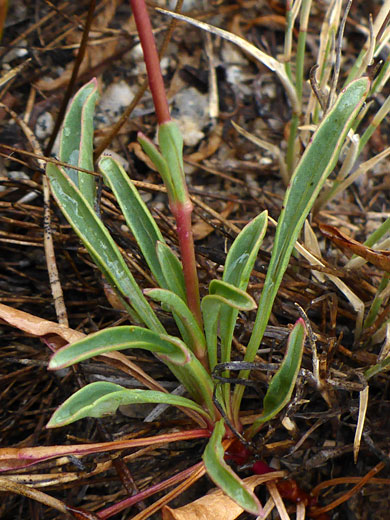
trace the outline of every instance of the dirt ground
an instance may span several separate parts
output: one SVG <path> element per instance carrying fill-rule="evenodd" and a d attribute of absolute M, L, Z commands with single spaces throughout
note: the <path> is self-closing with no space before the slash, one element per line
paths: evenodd
<path fill-rule="evenodd" d="M 354 464 L 353 449 L 361 392 L 366 388 L 361 374 L 376 362 L 383 343 L 370 341 L 388 317 L 388 299 L 373 326 L 355 341 L 356 309 L 325 275 L 320 281 L 307 262 L 298 255 L 292 258 L 279 293 L 260 355 L 263 362 L 278 363 L 282 359 L 288 328 L 300 317 L 295 302 L 305 310 L 316 335 L 320 372 L 326 386 L 319 388 L 311 380 L 312 357 L 308 346 L 293 401 L 256 439 L 256 456 L 286 471 L 308 492 L 328 480 L 345 477 L 347 481 L 320 491 L 321 506 L 342 496 L 380 462 L 385 467 L 353 497 L 329 513 L 329 520 L 383 520 L 389 518 L 388 510 L 390 409 L 388 372 L 371 378 L 367 412 L 358 459 Z M 219 276 L 236 225 L 240 228 L 265 208 L 276 221 L 280 213 L 285 188 L 275 158 L 234 131 L 231 121 L 285 151 L 292 111 L 280 82 L 263 65 L 222 39 L 208 36 L 195 27 L 179 23 L 161 62 L 173 116 L 179 121 L 185 136 L 185 166 L 191 194 L 197 198 L 193 219 L 202 295 L 211 279 Z M 90 1 L 62 2 L 15 0 L 10 4 L 1 47 L 2 75 L 20 66 L 15 76 L 0 86 L 0 303 L 57 322 L 43 244 L 43 168 L 34 154 L 46 155 L 50 138 L 75 62 Z M 48 430 L 44 428 L 55 408 L 85 382 L 109 380 L 130 386 L 136 382 L 115 367 L 94 359 L 77 369 L 56 373 L 46 371 L 50 350 L 38 338 L 4 324 L 0 337 L 0 447 L 21 447 L 93 442 L 151 435 L 193 426 L 180 412 L 169 409 L 154 422 L 143 422 L 150 409 L 130 409 L 99 421 L 88 418 L 62 429 Z M 31 476 L 32 486 L 70 505 L 93 513 L 169 477 L 199 461 L 206 442 L 199 440 L 146 449 L 133 455 L 131 450 L 43 464 L 18 473 Z M 121 0 L 100 1 L 97 5 L 87 50 L 78 75 L 77 88 L 96 76 L 100 95 L 95 118 L 95 148 L 100 147 L 144 81 L 144 67 L 129 3 Z M 370 263 L 352 271 L 345 270 L 345 254 L 320 234 L 319 223 L 331 224 L 361 242 L 389 215 L 389 163 L 384 162 L 314 216 L 311 223 L 319 241 L 327 272 L 338 277 L 356 294 L 366 309 L 370 306 L 383 273 Z M 52 200 L 52 236 L 70 327 L 89 333 L 114 324 L 127 323 L 123 312 L 112 307 L 102 277 Z M 275 58 L 283 52 L 285 12 L 284 2 L 242 0 L 216 0 L 208 3 L 192 2 L 186 14 L 241 35 Z M 161 181 L 144 156 L 136 140 L 138 130 L 153 138 L 157 124 L 148 90 L 105 150 L 122 158 L 126 170 L 134 180 L 160 185 Z M 101 206 L 102 217 L 119 246 L 123 248 L 141 287 L 150 287 L 147 268 L 111 194 L 104 188 L 107 203 Z M 365 41 L 361 26 L 367 26 L 369 13 L 377 13 L 380 2 L 354 2 L 346 26 L 341 76 L 343 80 Z M 16 493 L 1 493 L 0 518 L 9 520 L 32 519 L 63 519 L 65 515 Z M 142 193 L 171 247 L 178 248 L 164 193 L 146 189 Z M 318 48 L 317 36 L 328 2 L 314 2 L 309 27 L 305 69 L 307 78 Z M 269 227 L 248 290 L 258 300 L 272 249 L 274 230 Z M 141 353 L 128 356 L 170 391 L 178 385 L 171 374 L 151 356 Z M 365 149 L 363 161 L 389 146 L 389 128 L 386 120 Z M 247 344 L 254 313 L 240 316 L 234 358 L 243 359 L 241 346 Z M 205 494 L 213 484 L 205 477 L 170 505 L 175 507 Z M 170 20 L 154 11 L 150 5 L 158 46 L 162 41 Z M 130 519 L 163 494 L 159 494 L 112 518 Z M 254 413 L 259 405 L 258 393 L 248 392 L 244 403 L 245 413 Z M 214 70 L 219 101 L 210 104 L 210 69 Z M 58 470 L 64 475 L 75 475 L 42 487 L 42 481 Z M 174 324 L 169 314 L 157 310 L 167 329 L 174 331 Z M 264 375 L 255 375 L 262 396 L 266 387 Z M 58 154 L 58 143 L 54 143 L 51 154 Z M 247 476 L 247 470 L 238 468 L 240 476 Z"/>

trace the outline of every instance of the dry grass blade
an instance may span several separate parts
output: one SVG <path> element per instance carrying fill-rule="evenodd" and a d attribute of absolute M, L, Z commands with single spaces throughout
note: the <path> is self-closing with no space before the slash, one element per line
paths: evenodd
<path fill-rule="evenodd" d="M 151 516 L 152 514 L 161 509 L 172 500 L 181 494 L 206 473 L 205 467 L 202 463 L 199 468 L 187 479 L 176 488 L 167 494 L 157 501 L 140 513 L 131 520 L 145 520 Z"/>
<path fill-rule="evenodd" d="M 292 105 L 294 111 L 298 114 L 300 113 L 300 104 L 297 98 L 294 86 L 293 85 L 287 75 L 283 64 L 274 58 L 266 54 L 244 39 L 225 30 L 215 27 L 203 22 L 160 8 L 156 8 L 157 11 L 182 21 L 185 21 L 201 29 L 219 36 L 236 45 L 262 63 L 272 71 L 276 73 L 284 87 Z"/>
<path fill-rule="evenodd" d="M 358 420 L 355 433 L 354 440 L 354 447 L 353 451 L 354 455 L 354 460 L 355 464 L 357 463 L 358 455 L 365 421 L 368 404 L 369 392 L 369 386 L 367 385 L 363 390 L 359 392 L 359 409 Z"/>
<path fill-rule="evenodd" d="M 44 220 L 43 224 L 44 236 L 44 245 L 48 272 L 53 298 L 54 305 L 59 323 L 68 326 L 68 319 L 58 270 L 56 260 L 52 236 L 51 223 L 50 198 L 50 190 L 47 178 L 43 175 L 42 179 L 44 202 Z M 36 137 L 27 124 L 12 110 L 0 103 L 10 114 L 15 121 L 21 128 L 30 144 L 37 157 L 42 157 L 43 153 Z M 40 159 L 38 159 L 40 167 L 44 169 L 44 162 Z"/>
<path fill-rule="evenodd" d="M 296 520 L 305 520 L 306 514 L 306 508 L 303 502 L 299 502 L 297 505 Z"/>
<path fill-rule="evenodd" d="M 52 508 L 66 515 L 68 514 L 68 510 L 63 502 L 47 494 L 20 483 L 14 482 L 10 480 L 5 477 L 0 477 L 0 490 L 4 492 L 13 493 L 19 494 Z"/>
<path fill-rule="evenodd" d="M 361 333 L 363 324 L 364 312 L 365 309 L 363 301 L 351 290 L 349 286 L 338 277 L 334 275 L 326 273 L 326 277 L 333 282 L 336 286 L 345 296 L 349 300 L 357 314 L 356 319 L 355 338 L 359 338 Z M 295 247 L 300 254 L 315 268 L 316 264 L 318 266 L 325 267 L 323 263 L 315 256 L 309 251 L 297 242 Z"/>
<path fill-rule="evenodd" d="M 0 88 L 4 85 L 19 74 L 31 60 L 29 57 L 26 61 L 8 71 L 1 76 L 0 77 Z"/>
<path fill-rule="evenodd" d="M 289 515 L 288 514 L 282 498 L 274 481 L 267 483 L 267 488 L 274 502 L 280 517 L 280 520 L 291 520 Z"/>
<path fill-rule="evenodd" d="M 318 516 L 334 509 L 351 498 L 353 496 L 357 494 L 360 490 L 364 486 L 378 473 L 383 470 L 385 466 L 385 462 L 380 462 L 371 470 L 363 477 L 360 480 L 352 489 L 336 500 L 326 506 L 316 509 L 316 516 Z M 318 486 L 313 492 L 314 496 L 316 494 L 316 490 L 320 488 Z"/>

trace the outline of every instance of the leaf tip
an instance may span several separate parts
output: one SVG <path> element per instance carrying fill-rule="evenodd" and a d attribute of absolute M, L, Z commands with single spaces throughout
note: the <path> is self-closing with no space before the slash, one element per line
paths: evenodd
<path fill-rule="evenodd" d="M 62 369 L 60 368 L 65 368 L 65 365 L 58 362 L 58 361 L 56 358 L 56 352 L 51 358 L 46 369 L 52 371 Z"/>
<path fill-rule="evenodd" d="M 301 316 L 296 322 L 294 326 L 294 327 L 298 325 L 298 324 L 304 327 L 305 331 L 306 329 L 306 325 L 304 320 Z"/>

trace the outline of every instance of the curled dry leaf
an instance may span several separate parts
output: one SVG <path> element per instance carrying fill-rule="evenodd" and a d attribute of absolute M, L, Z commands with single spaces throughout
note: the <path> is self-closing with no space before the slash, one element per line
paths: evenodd
<path fill-rule="evenodd" d="M 81 339 L 85 336 L 83 333 L 54 322 L 47 320 L 41 318 L 0 303 L 0 321 L 2 320 L 8 324 L 25 332 L 32 335 L 41 337 L 47 343 L 55 349 L 63 346 L 67 343 L 72 343 Z"/>
<path fill-rule="evenodd" d="M 162 510 L 163 520 L 233 520 L 239 516 L 244 510 L 220 490 L 218 489 L 193 502 L 175 510 L 166 505 Z M 267 481 L 285 476 L 285 472 L 278 471 L 265 475 L 253 475 L 244 479 L 243 480 L 248 488 L 252 491 L 259 485 Z"/>
<path fill-rule="evenodd" d="M 56 350 L 64 346 L 69 343 L 73 343 L 85 337 L 85 334 L 52 321 L 46 320 L 41 318 L 5 305 L 0 303 L 0 322 L 3 321 L 12 326 L 29 334 L 40 337 L 52 350 Z M 130 361 L 125 355 L 119 352 L 111 352 L 100 356 L 105 363 L 112 365 L 131 375 L 142 383 L 148 388 L 161 391 L 166 392 L 164 388 L 135 364 Z"/>
<path fill-rule="evenodd" d="M 390 251 L 376 251 L 353 239 L 341 232 L 336 227 L 324 224 L 320 224 L 319 228 L 322 234 L 336 244 L 337 246 L 346 251 L 357 255 L 363 258 L 377 267 L 387 272 L 390 272 Z"/>

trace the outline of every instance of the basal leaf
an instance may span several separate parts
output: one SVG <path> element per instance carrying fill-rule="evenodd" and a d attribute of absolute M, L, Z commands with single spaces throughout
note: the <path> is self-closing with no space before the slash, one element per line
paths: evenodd
<path fill-rule="evenodd" d="M 225 281 L 221 281 L 216 279 L 211 281 L 209 288 L 210 295 L 216 295 L 221 297 L 224 301 L 228 302 L 227 305 L 232 308 L 243 311 L 249 311 L 255 309 L 257 306 L 255 301 L 249 294 L 237 287 Z"/>
<path fill-rule="evenodd" d="M 208 419 L 210 418 L 201 407 L 189 399 L 183 397 L 157 391 L 153 391 L 140 389 L 127 389 L 119 385 L 108 382 L 96 382 L 87 385 L 75 393 L 62 404 L 55 412 L 47 425 L 48 428 L 58 427 L 66 425 L 86 417 L 93 417 L 98 418 L 108 414 L 114 414 L 119 406 L 134 404 L 155 403 L 162 403 L 174 406 L 180 406 L 192 409 Z"/>
<path fill-rule="evenodd" d="M 147 263 L 159 285 L 165 287 L 165 281 L 157 255 L 156 248 L 158 241 L 164 242 L 162 235 L 155 221 L 146 205 L 143 201 L 134 185 L 120 164 L 110 157 L 103 157 L 99 162 L 99 167 L 103 174 L 105 180 L 113 192 L 120 206 L 127 223 L 133 234 Z"/>
<path fill-rule="evenodd" d="M 267 228 L 267 212 L 264 211 L 245 226 L 236 238 L 229 250 L 224 267 L 223 281 L 235 286 L 243 291 L 246 290 L 253 267 Z M 221 362 L 226 362 L 230 361 L 231 353 L 231 345 L 235 326 L 238 314 L 237 310 L 231 307 L 222 306 L 220 318 L 221 344 Z"/>
<path fill-rule="evenodd" d="M 256 304 L 253 298 L 245 292 L 225 282 L 217 280 L 212 280 L 209 287 L 210 293 L 202 299 L 201 306 L 210 367 L 211 371 L 218 362 L 217 355 L 217 336 L 220 313 L 222 307 L 227 308 L 232 308 L 237 314 L 239 310 L 248 311 L 256 308 Z"/>
<path fill-rule="evenodd" d="M 186 294 L 184 278 L 182 265 L 180 261 L 168 246 L 168 245 L 162 242 L 158 242 L 156 247 L 157 255 L 166 283 L 166 287 L 180 297 L 186 303 Z"/>
<path fill-rule="evenodd" d="M 223 275 L 223 281 L 227 282 L 242 290 L 246 290 L 249 280 L 256 258 L 267 228 L 267 211 L 264 211 L 247 224 L 238 235 L 231 246 L 227 255 Z"/>
<path fill-rule="evenodd" d="M 207 445 L 202 457 L 209 476 L 213 481 L 223 492 L 244 509 L 248 512 L 257 515 L 262 515 L 262 508 L 260 503 L 254 493 L 247 488 L 243 482 L 224 461 L 224 449 L 222 445 L 222 440 L 225 433 L 225 426 L 223 418 L 215 424 L 213 433 Z"/>
<path fill-rule="evenodd" d="M 76 94 L 72 100 L 68 111 L 65 117 L 60 142 L 60 160 L 79 167 L 93 171 L 93 117 L 96 100 L 98 96 L 96 78 L 93 78 L 90 82 L 83 86 Z M 89 203 L 93 208 L 95 197 L 95 180 L 93 176 L 84 172 L 68 169 L 67 173 Z"/>
<path fill-rule="evenodd" d="M 190 353 L 184 344 L 177 338 L 159 334 L 147 329 L 136 326 L 120 326 L 118 327 L 108 328 L 90 335 L 81 340 L 60 349 L 52 356 L 48 368 L 51 369 L 57 369 L 67 367 L 98 355 L 113 351 L 135 348 L 144 349 L 154 353 L 174 364 L 183 365 L 189 362 L 191 358 Z"/>
<path fill-rule="evenodd" d="M 285 356 L 278 371 L 274 375 L 269 386 L 263 402 L 263 410 L 262 414 L 253 424 L 250 429 L 249 436 L 253 437 L 262 424 L 270 420 L 285 407 L 291 397 L 300 367 L 306 334 L 306 327 L 301 317 L 295 325 L 290 334 Z"/>
<path fill-rule="evenodd" d="M 118 290 L 126 304 L 130 303 L 127 308 L 134 321 L 142 322 L 152 330 L 163 333 L 164 329 L 145 298 L 125 262 L 118 248 L 104 225 L 94 212 L 92 207 L 63 170 L 52 163 L 48 163 L 46 170 L 54 197 L 68 221 L 82 241 L 94 261 L 111 285 Z"/>
<path fill-rule="evenodd" d="M 253 361 L 260 344 L 271 313 L 273 304 L 281 283 L 285 271 L 288 265 L 293 248 L 306 218 L 313 205 L 320 190 L 336 164 L 345 138 L 365 100 L 370 88 L 370 80 L 366 76 L 350 83 L 347 87 L 343 89 L 332 108 L 326 115 L 313 136 L 293 174 L 285 196 L 281 214 L 278 221 L 274 244 L 265 282 L 258 308 L 257 315 L 250 341 L 247 347 L 245 361 Z M 243 393 L 243 389 L 237 386 L 235 390 L 234 405 L 235 414 L 237 414 Z M 248 371 L 243 371 L 239 377 L 248 377 Z"/>
<path fill-rule="evenodd" d="M 212 401 L 213 389 L 213 383 L 211 377 L 199 361 L 179 338 L 157 333 L 141 327 L 133 326 L 121 326 L 106 329 L 89 335 L 83 339 L 59 349 L 51 358 L 48 368 L 54 370 L 66 367 L 108 352 L 135 348 L 147 350 L 153 353 L 168 365 L 169 369 L 186 388 L 194 399 L 199 403 L 204 404 L 210 412 L 210 416 L 214 417 L 214 406 Z"/>
<path fill-rule="evenodd" d="M 203 357 L 205 355 L 206 347 L 205 337 L 194 316 L 186 304 L 181 298 L 171 291 L 163 289 L 148 289 L 143 292 L 155 301 L 159 301 L 179 318 L 189 340 L 187 344 L 198 359 Z"/>

